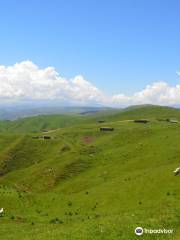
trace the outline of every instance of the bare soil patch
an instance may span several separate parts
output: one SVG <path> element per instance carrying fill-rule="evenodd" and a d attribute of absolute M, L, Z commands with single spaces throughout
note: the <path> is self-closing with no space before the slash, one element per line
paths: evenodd
<path fill-rule="evenodd" d="M 86 144 L 90 144 L 91 143 L 95 140 L 94 137 L 90 136 L 84 136 L 83 138 L 83 142 Z"/>

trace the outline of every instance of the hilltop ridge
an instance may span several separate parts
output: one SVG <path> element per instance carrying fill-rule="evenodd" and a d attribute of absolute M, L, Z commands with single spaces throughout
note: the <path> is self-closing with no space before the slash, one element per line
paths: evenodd
<path fill-rule="evenodd" d="M 173 108 L 169 107 L 150 105 L 141 105 L 137 106 L 133 106 L 123 109 L 118 110 L 106 109 L 96 112 L 89 114 L 71 114 L 41 115 L 24 118 L 19 119 L 11 121 L 0 121 L 0 132 L 16 132 L 21 133 L 36 132 L 49 130 L 71 126 L 80 124 L 93 123 L 99 120 L 111 121 L 131 119 L 140 118 L 148 118 L 152 119 L 163 118 L 176 118 L 180 120 L 180 109 Z"/>

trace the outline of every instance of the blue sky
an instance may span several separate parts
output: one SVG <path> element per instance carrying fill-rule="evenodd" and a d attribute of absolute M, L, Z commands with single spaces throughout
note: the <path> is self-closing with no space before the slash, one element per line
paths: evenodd
<path fill-rule="evenodd" d="M 179 12 L 180 6 L 180 1 L 171 0 L 153 0 L 149 1 L 141 0 L 128 0 L 124 1 L 108 0 L 73 0 L 66 1 L 56 0 L 47 1 L 37 0 L 26 1 L 16 0 L 0 0 L 1 5 L 0 10 L 0 65 L 8 66 L 26 60 L 30 60 L 41 68 L 53 65 L 60 75 L 69 78 L 73 77 L 80 74 L 99 89 L 107 94 L 114 94 L 119 93 L 132 94 L 143 89 L 149 84 L 159 81 L 163 81 L 172 86 L 179 84 L 179 77 L 175 74 L 180 68 L 180 16 Z"/>

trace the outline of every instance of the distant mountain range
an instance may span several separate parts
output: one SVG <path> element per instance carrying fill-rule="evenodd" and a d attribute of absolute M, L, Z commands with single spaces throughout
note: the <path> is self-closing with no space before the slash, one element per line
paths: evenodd
<path fill-rule="evenodd" d="M 159 107 L 161 106 L 147 104 L 130 106 L 125 108 L 117 108 L 98 106 L 67 106 L 43 104 L 37 105 L 32 104 L 32 106 L 29 102 L 29 104 L 12 104 L 4 105 L 0 104 L 0 120 L 15 120 L 15 119 L 28 117 L 42 115 L 64 114 L 71 114 L 86 115 L 90 115 L 98 113 L 103 113 L 105 114 L 110 113 L 114 113 L 123 111 L 136 110 L 143 107 L 148 108 Z M 172 109 L 179 109 L 179 105 L 174 107 L 169 107 Z"/>
<path fill-rule="evenodd" d="M 107 111 L 117 111 L 117 109 L 105 107 L 88 107 L 90 106 L 84 107 L 64 106 L 59 106 L 61 107 L 55 106 L 56 107 L 46 106 L 37 107 L 23 106 L 18 106 L 12 105 L 14 106 L 0 106 L 0 119 L 3 120 L 14 120 L 19 118 L 23 118 L 33 116 L 42 115 L 61 114 L 75 114 L 88 115 L 100 112 Z"/>

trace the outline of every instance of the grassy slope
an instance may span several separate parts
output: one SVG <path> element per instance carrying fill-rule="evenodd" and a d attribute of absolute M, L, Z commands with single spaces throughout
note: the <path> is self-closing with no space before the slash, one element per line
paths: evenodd
<path fill-rule="evenodd" d="M 24 118 L 12 121 L 0 121 L 0 133 L 23 133 L 38 132 L 46 130 L 50 130 L 60 128 L 76 125 L 90 123 L 94 123 L 98 121 L 98 120 L 113 121 L 132 119 L 142 118 L 157 119 L 176 118 L 180 121 L 180 110 L 172 108 L 167 107 L 155 106 L 149 106 L 133 107 L 127 108 L 123 110 L 106 110 L 95 113 L 87 116 L 75 114 L 71 114 L 65 115 L 66 114 L 52 115 L 41 115 L 32 117 Z"/>
<path fill-rule="evenodd" d="M 118 111 L 116 110 L 111 110 L 107 109 L 109 110 L 102 110 L 96 113 L 92 114 L 85 115 L 77 114 L 67 114 L 45 115 L 41 115 L 30 117 L 9 121 L 0 121 L 0 133 L 27 133 L 38 132 L 48 130 L 46 131 L 76 125 L 86 123 L 92 123 L 105 116 L 115 115 L 113 114 Z"/>
<path fill-rule="evenodd" d="M 131 107 L 127 108 L 120 112 L 109 116 L 107 116 L 107 120 L 115 120 L 115 122 L 118 118 L 120 120 L 131 119 L 139 119 L 143 118 L 150 119 L 165 119 L 169 118 L 174 119 L 174 118 L 180 120 L 180 109 L 171 108 L 169 107 L 159 106 L 155 106 L 147 105 L 149 106 L 135 107 Z"/>
<path fill-rule="evenodd" d="M 55 137 L 45 141 L 32 138 L 32 134 L 24 135 L 0 135 L 1 146 L 0 164 L 1 176 L 0 201 L 6 212 L 1 221 L 2 236 L 6 239 L 61 239 L 81 239 L 97 240 L 102 239 L 112 240 L 119 239 L 136 239 L 133 229 L 137 226 L 149 228 L 174 228 L 175 234 L 169 237 L 164 235 L 158 236 L 158 239 L 177 239 L 180 234 L 179 222 L 180 218 L 180 190 L 179 186 L 180 180 L 179 176 L 173 177 L 172 170 L 180 165 L 178 144 L 180 140 L 180 125 L 163 122 L 153 121 L 146 125 L 129 122 L 120 122 L 121 119 L 148 118 L 154 119 L 158 117 L 175 118 L 179 119 L 179 111 L 167 108 L 144 107 L 139 109 L 133 109 L 107 117 L 108 125 L 115 127 L 115 132 L 100 132 L 96 117 L 92 118 L 95 122 L 69 127 L 48 134 Z M 147 236 L 142 239 L 157 239 L 157 236 Z"/>
<path fill-rule="evenodd" d="M 75 115 L 66 115 L 60 114 L 62 115 L 43 115 L 32 117 L 24 118 L 12 121 L 1 121 L 0 124 L 0 132 L 20 133 L 39 132 L 45 130 L 49 130 L 66 127 L 67 126 L 72 126 L 72 125 L 80 123 L 84 121 L 84 117 L 83 116 Z"/>

